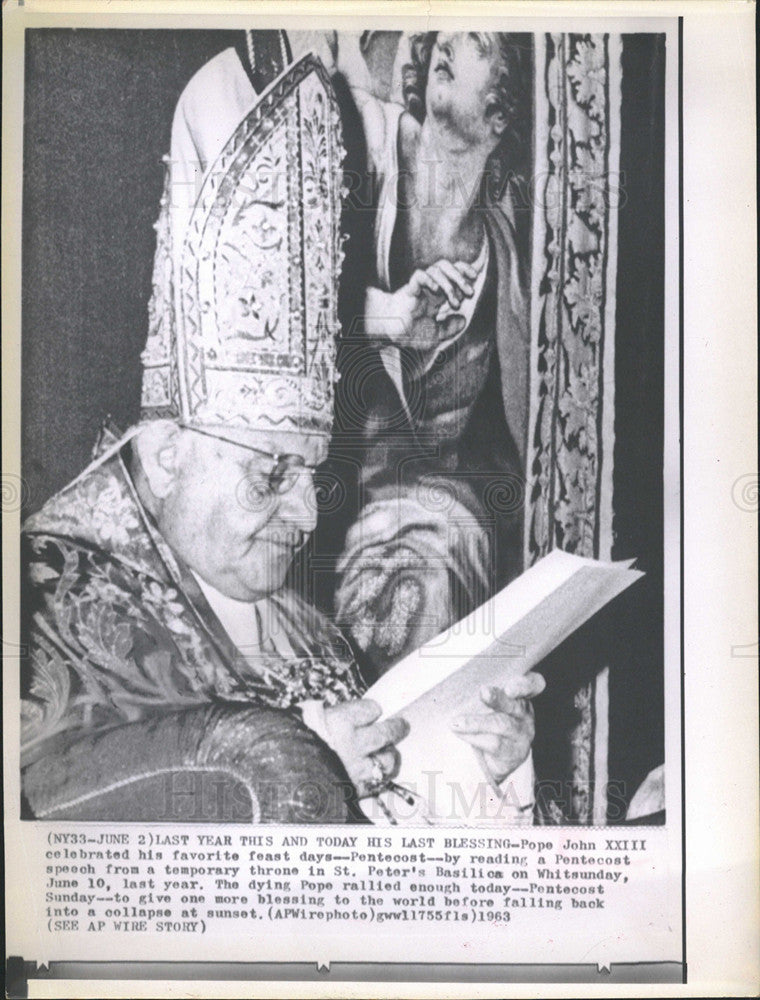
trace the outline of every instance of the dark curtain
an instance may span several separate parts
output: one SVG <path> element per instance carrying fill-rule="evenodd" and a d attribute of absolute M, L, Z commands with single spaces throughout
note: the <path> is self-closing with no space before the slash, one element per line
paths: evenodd
<path fill-rule="evenodd" d="M 644 580 L 621 605 L 615 641 L 616 661 L 610 677 L 610 730 L 609 771 L 611 779 L 618 780 L 627 801 L 650 770 L 664 761 L 663 673 L 663 419 L 664 397 L 664 233 L 665 59 L 677 59 L 677 52 L 665 52 L 665 35 L 624 36 L 622 75 L 621 185 L 624 197 L 619 214 L 615 379 L 616 405 L 614 472 L 614 559 L 637 557 L 637 566 L 647 572 Z M 668 670 L 676 672 L 679 664 L 668 664 Z"/>

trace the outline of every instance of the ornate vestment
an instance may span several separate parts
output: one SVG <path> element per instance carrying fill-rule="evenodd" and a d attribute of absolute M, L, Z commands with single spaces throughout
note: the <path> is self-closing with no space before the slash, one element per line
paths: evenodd
<path fill-rule="evenodd" d="M 232 644 L 188 570 L 179 563 L 140 502 L 124 459 L 126 446 L 112 455 L 107 448 L 87 470 L 25 523 L 23 533 L 27 591 L 24 603 L 28 618 L 28 650 L 22 682 L 22 766 L 62 750 L 80 738 L 160 714 L 210 704 L 262 705 L 286 710 L 309 698 L 332 704 L 360 695 L 363 686 L 339 632 L 291 593 L 280 592 L 257 603 L 254 610 L 260 622 L 261 648 L 245 658 Z M 280 652 L 283 637 L 295 655 L 286 659 Z M 105 436 L 106 446 L 117 439 Z"/>

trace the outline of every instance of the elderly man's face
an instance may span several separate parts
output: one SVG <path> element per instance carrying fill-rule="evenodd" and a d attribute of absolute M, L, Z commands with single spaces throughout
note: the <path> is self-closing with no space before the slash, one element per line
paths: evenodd
<path fill-rule="evenodd" d="M 294 465 L 290 489 L 280 494 L 268 488 L 267 475 L 273 461 L 242 447 L 243 443 L 269 452 L 296 456 L 311 468 L 324 458 L 321 440 L 293 434 L 262 435 L 224 431 L 224 436 L 241 440 L 239 445 L 187 430 L 183 430 L 178 443 L 175 479 L 157 514 L 158 528 L 180 558 L 204 580 L 227 596 L 251 602 L 281 587 L 295 553 L 316 526 L 316 499 L 310 468 Z"/>

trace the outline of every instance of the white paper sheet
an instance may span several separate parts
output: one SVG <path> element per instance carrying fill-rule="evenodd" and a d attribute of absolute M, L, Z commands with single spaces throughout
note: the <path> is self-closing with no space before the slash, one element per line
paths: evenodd
<path fill-rule="evenodd" d="M 608 563 L 581 558 L 556 549 L 478 609 L 393 667 L 366 694 L 381 705 L 384 716 L 401 715 L 410 724 L 410 732 L 400 745 L 401 761 L 397 782 L 427 799 L 432 788 L 445 787 L 444 802 L 438 804 L 447 812 L 451 805 L 451 788 L 461 789 L 453 793 L 469 803 L 485 779 L 473 749 L 448 728 L 451 718 L 462 713 L 486 711 L 478 695 L 484 685 L 503 685 L 509 676 L 527 673 L 610 601 L 643 575 L 628 562 Z"/>

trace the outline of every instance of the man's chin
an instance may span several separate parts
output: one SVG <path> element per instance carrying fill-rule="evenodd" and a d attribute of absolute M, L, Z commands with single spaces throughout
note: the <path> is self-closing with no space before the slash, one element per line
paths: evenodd
<path fill-rule="evenodd" d="M 254 564 L 251 565 L 252 573 L 251 579 L 244 581 L 245 586 L 252 592 L 257 592 L 259 596 L 270 594 L 280 589 L 284 584 L 289 568 L 293 562 L 295 551 L 293 545 L 285 545 L 267 540 L 260 540 Z"/>
<path fill-rule="evenodd" d="M 276 574 L 272 573 L 267 578 L 248 581 L 242 581 L 229 588 L 228 594 L 237 600 L 251 603 L 268 597 L 280 590 L 283 586 L 286 575 L 286 571 Z M 234 593 L 229 592 L 234 589 Z"/>
<path fill-rule="evenodd" d="M 437 119 L 443 119 L 448 120 L 452 114 L 452 109 L 451 90 L 449 86 L 438 86 L 436 80 L 435 84 L 429 85 L 426 110 L 428 114 Z"/>

